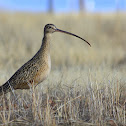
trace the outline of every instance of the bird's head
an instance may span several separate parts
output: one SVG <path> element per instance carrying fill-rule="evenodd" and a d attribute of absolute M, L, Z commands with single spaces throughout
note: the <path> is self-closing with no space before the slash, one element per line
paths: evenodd
<path fill-rule="evenodd" d="M 88 42 L 84 39 L 79 36 L 69 32 L 61 30 L 57 28 L 56 27 L 54 24 L 47 24 L 46 26 L 45 24 L 44 31 L 44 35 L 51 34 L 55 32 L 59 32 L 63 33 L 74 36 L 78 38 L 83 40 L 84 41 L 89 45 L 91 46 L 89 42 Z"/>
<path fill-rule="evenodd" d="M 47 24 L 46 26 L 45 24 L 44 31 L 45 35 L 47 33 L 52 33 L 56 31 L 57 29 L 55 25 L 51 24 Z"/>

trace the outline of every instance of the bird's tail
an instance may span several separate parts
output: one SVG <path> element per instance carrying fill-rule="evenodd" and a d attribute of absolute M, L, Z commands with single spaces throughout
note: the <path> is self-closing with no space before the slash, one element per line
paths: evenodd
<path fill-rule="evenodd" d="M 7 93 L 11 90 L 9 82 L 7 81 L 6 83 L 1 86 L 0 87 L 0 96 Z"/>

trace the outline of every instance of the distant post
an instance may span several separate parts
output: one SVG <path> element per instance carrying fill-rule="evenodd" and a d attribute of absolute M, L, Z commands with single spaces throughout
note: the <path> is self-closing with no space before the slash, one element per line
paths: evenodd
<path fill-rule="evenodd" d="M 119 5 L 119 0 L 116 0 L 116 12 L 119 12 L 119 8 L 120 10 Z"/>
<path fill-rule="evenodd" d="M 49 0 L 48 3 L 48 11 L 49 13 L 53 13 L 53 0 Z"/>
<path fill-rule="evenodd" d="M 80 11 L 79 9 L 80 13 L 85 12 L 85 0 L 79 0 L 79 7 Z"/>

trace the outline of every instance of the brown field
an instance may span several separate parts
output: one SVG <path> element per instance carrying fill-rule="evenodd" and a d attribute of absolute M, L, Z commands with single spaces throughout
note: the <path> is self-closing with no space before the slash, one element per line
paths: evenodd
<path fill-rule="evenodd" d="M 52 69 L 48 78 L 34 90 L 33 89 L 26 91 L 17 90 L 12 93 L 8 93 L 6 98 L 0 97 L 0 125 L 34 125 L 54 126 L 58 125 L 87 126 L 126 126 L 126 52 L 126 13 L 108 14 L 83 14 L 57 15 L 53 15 L 38 13 L 40 14 L 22 13 L 9 13 L 1 12 L 0 15 L 0 86 L 11 77 L 17 69 L 32 57 L 40 47 L 43 34 L 44 25 L 48 23 L 53 23 L 59 28 L 76 34 L 86 39 L 91 43 L 92 47 L 90 47 L 82 41 L 74 37 L 59 33 L 54 33 L 52 36 L 51 49 Z"/>

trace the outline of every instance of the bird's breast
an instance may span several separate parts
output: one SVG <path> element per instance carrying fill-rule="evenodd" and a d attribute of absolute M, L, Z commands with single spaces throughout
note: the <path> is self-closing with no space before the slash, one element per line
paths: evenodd
<path fill-rule="evenodd" d="M 45 80 L 48 76 L 50 72 L 51 68 L 51 61 L 50 54 L 45 61 L 44 59 L 44 61 L 41 65 L 41 66 L 38 71 L 35 77 L 35 80 L 36 84 L 40 83 Z"/>

